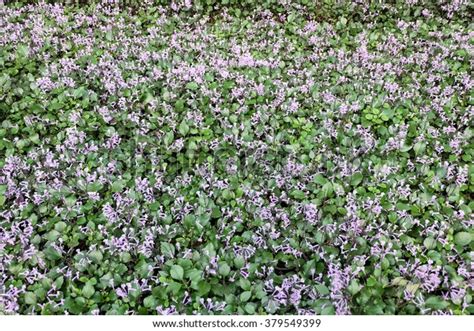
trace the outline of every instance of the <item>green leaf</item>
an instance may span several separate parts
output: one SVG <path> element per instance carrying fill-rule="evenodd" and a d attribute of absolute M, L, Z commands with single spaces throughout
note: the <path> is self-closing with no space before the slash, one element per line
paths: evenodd
<path fill-rule="evenodd" d="M 417 142 L 414 146 L 414 150 L 416 155 L 420 155 L 424 153 L 426 146 L 427 145 L 423 142 Z"/>
<path fill-rule="evenodd" d="M 143 302 L 145 307 L 150 308 L 155 308 L 156 306 L 156 302 L 155 298 L 151 295 L 145 298 Z"/>
<path fill-rule="evenodd" d="M 57 289 L 61 289 L 62 286 L 64 282 L 64 277 L 62 276 L 58 277 L 54 282 L 54 283 Z"/>
<path fill-rule="evenodd" d="M 31 135 L 29 139 L 30 139 L 30 141 L 36 144 L 40 144 L 39 134 L 36 133 L 36 134 Z"/>
<path fill-rule="evenodd" d="M 108 41 L 112 41 L 113 39 L 113 34 L 111 30 L 110 30 L 106 32 L 106 40 Z"/>
<path fill-rule="evenodd" d="M 328 182 L 328 180 L 321 174 L 316 174 L 314 178 L 314 182 L 322 186 Z"/>
<path fill-rule="evenodd" d="M 407 152 L 412 149 L 412 146 L 410 145 L 405 145 L 401 147 L 400 150 L 402 152 Z"/>
<path fill-rule="evenodd" d="M 16 145 L 19 150 L 23 150 L 28 144 L 28 141 L 24 139 L 19 139 L 16 143 Z"/>
<path fill-rule="evenodd" d="M 326 305 L 321 311 L 321 315 L 335 315 L 335 308 L 331 305 Z"/>
<path fill-rule="evenodd" d="M 131 257 L 132 258 L 130 253 L 128 252 L 124 252 L 120 254 L 120 260 L 125 263 L 127 263 L 131 261 Z"/>
<path fill-rule="evenodd" d="M 326 285 L 322 284 L 317 284 L 319 285 L 315 285 L 315 287 L 319 294 L 323 296 L 328 295 L 330 293 L 329 289 Z"/>
<path fill-rule="evenodd" d="M 57 260 L 61 259 L 62 255 L 61 253 L 51 246 L 48 246 L 44 251 L 46 258 L 50 260 Z"/>
<path fill-rule="evenodd" d="M 102 184 L 98 182 L 94 182 L 87 185 L 87 191 L 90 192 L 99 192 L 103 187 L 103 185 Z"/>
<path fill-rule="evenodd" d="M 202 278 L 203 270 L 193 269 L 186 273 L 188 278 L 193 282 L 198 283 Z"/>
<path fill-rule="evenodd" d="M 186 122 L 186 121 L 183 120 L 180 124 L 178 128 L 179 131 L 182 136 L 186 136 L 186 135 L 189 131 L 189 127 Z"/>
<path fill-rule="evenodd" d="M 201 280 L 198 284 L 198 294 L 201 296 L 203 296 L 207 294 L 211 289 L 211 285 L 205 281 L 203 280 Z"/>
<path fill-rule="evenodd" d="M 114 182 L 113 182 L 111 186 L 111 191 L 115 193 L 117 192 L 121 192 L 124 189 L 125 185 L 126 182 L 123 180 L 118 180 Z"/>
<path fill-rule="evenodd" d="M 371 315 L 382 315 L 384 313 L 383 308 L 377 305 L 372 305 L 365 308 L 365 310 L 366 314 Z"/>
<path fill-rule="evenodd" d="M 95 292 L 95 290 L 92 284 L 88 282 L 83 288 L 82 291 L 82 295 L 87 298 L 89 298 L 93 296 Z"/>
<path fill-rule="evenodd" d="M 378 283 L 377 279 L 372 275 L 373 276 L 370 276 L 367 280 L 367 286 L 372 287 L 376 286 Z"/>
<path fill-rule="evenodd" d="M 251 289 L 251 284 L 249 280 L 244 278 L 240 278 L 239 283 L 240 286 L 243 290 L 248 291 Z"/>
<path fill-rule="evenodd" d="M 57 240 L 60 236 L 61 235 L 58 231 L 54 230 L 50 230 L 46 236 L 46 239 L 49 241 L 53 242 Z"/>
<path fill-rule="evenodd" d="M 249 300 L 251 296 L 251 291 L 246 291 L 242 293 L 241 292 L 240 298 L 241 302 L 245 302 Z"/>
<path fill-rule="evenodd" d="M 211 217 L 215 219 L 218 218 L 219 218 L 223 215 L 222 214 L 219 208 L 215 207 L 217 208 L 213 208 L 211 212 Z"/>
<path fill-rule="evenodd" d="M 256 305 L 252 303 L 247 303 L 244 308 L 247 313 L 249 314 L 253 314 L 255 313 L 255 309 Z"/>
<path fill-rule="evenodd" d="M 458 232 L 454 237 L 454 241 L 456 245 L 463 246 L 469 245 L 472 240 L 472 236 L 470 233 L 466 232 Z"/>
<path fill-rule="evenodd" d="M 169 281 L 166 290 L 166 292 L 169 293 L 171 292 L 173 295 L 177 295 L 181 289 L 182 288 L 182 284 L 173 281 Z"/>
<path fill-rule="evenodd" d="M 64 232 L 67 227 L 67 224 L 65 222 L 59 221 L 61 222 L 56 223 L 54 227 L 55 230 L 62 233 L 63 232 Z"/>
<path fill-rule="evenodd" d="M 436 248 L 436 240 L 432 237 L 428 237 L 426 238 L 425 239 L 423 243 L 424 245 L 427 249 L 432 249 Z"/>
<path fill-rule="evenodd" d="M 242 268 L 244 266 L 245 262 L 244 258 L 240 256 L 238 256 L 234 258 L 233 263 L 234 261 L 234 266 L 238 269 Z"/>
<path fill-rule="evenodd" d="M 103 259 L 103 254 L 98 250 L 93 250 L 93 251 L 89 253 L 89 256 L 94 263 L 100 263 Z"/>
<path fill-rule="evenodd" d="M 173 279 L 179 280 L 183 280 L 184 274 L 184 269 L 179 265 L 173 265 L 171 268 L 170 274 Z"/>
<path fill-rule="evenodd" d="M 396 208 L 399 210 L 409 210 L 411 209 L 410 205 L 400 202 L 397 202 L 396 204 Z"/>
<path fill-rule="evenodd" d="M 319 244 L 323 244 L 325 240 L 325 234 L 322 232 L 316 232 L 315 236 L 314 237 L 315 241 Z"/>
<path fill-rule="evenodd" d="M 166 242 L 162 242 L 160 246 L 162 254 L 169 258 L 173 258 L 175 253 L 175 247 L 171 244 Z"/>
<path fill-rule="evenodd" d="M 167 146 L 171 145 L 174 139 L 174 135 L 172 131 L 168 131 L 165 135 L 163 140 L 166 146 Z"/>
<path fill-rule="evenodd" d="M 224 262 L 219 265 L 219 267 L 218 271 L 220 275 L 225 276 L 229 275 L 229 274 L 231 270 L 230 266 L 226 263 Z"/>
<path fill-rule="evenodd" d="M 363 178 L 363 177 L 362 173 L 358 172 L 354 174 L 353 174 L 351 178 L 351 185 L 355 187 L 356 186 L 357 186 L 362 182 Z"/>
<path fill-rule="evenodd" d="M 334 192 L 332 183 L 331 182 L 327 182 L 327 183 L 323 185 L 322 191 L 324 196 L 325 197 L 327 198 L 332 196 L 333 192 Z"/>
<path fill-rule="evenodd" d="M 185 105 L 184 101 L 180 99 L 181 100 L 177 100 L 175 104 L 175 109 L 179 111 L 182 111 L 184 109 L 184 105 Z"/>
<path fill-rule="evenodd" d="M 26 292 L 25 295 L 25 303 L 29 305 L 35 305 L 37 303 L 37 299 L 36 295 L 32 292 Z"/>
<path fill-rule="evenodd" d="M 17 46 L 17 55 L 22 58 L 26 58 L 28 56 L 29 52 L 29 47 L 26 45 L 20 44 L 22 45 Z"/>
<path fill-rule="evenodd" d="M 347 289 L 348 289 L 349 293 L 351 293 L 353 295 L 357 294 L 362 288 L 362 287 L 356 279 L 353 279 L 349 285 Z"/>
<path fill-rule="evenodd" d="M 194 90 L 198 89 L 199 85 L 195 82 L 188 82 L 190 83 L 186 84 L 186 88 L 190 90 Z"/>
<path fill-rule="evenodd" d="M 449 303 L 441 298 L 436 296 L 431 296 L 425 301 L 425 305 L 430 308 L 438 310 L 444 309 L 448 307 L 449 305 Z"/>
<path fill-rule="evenodd" d="M 295 199 L 302 200 L 306 197 L 306 196 L 305 192 L 300 190 L 293 190 L 292 192 L 291 190 L 291 194 Z"/>

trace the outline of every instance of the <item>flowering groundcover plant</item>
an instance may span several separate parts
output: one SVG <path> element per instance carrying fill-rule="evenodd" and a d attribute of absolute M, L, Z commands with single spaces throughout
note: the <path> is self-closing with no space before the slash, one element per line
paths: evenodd
<path fill-rule="evenodd" d="M 469 21 L 470 1 L 397 1 L 375 5 L 368 2 L 326 2 L 294 1 L 268 1 L 245 10 L 222 1 L 184 1 L 121 8 L 113 3 L 66 6 L 55 4 L 6 5 L 0 8 L 0 314 L 474 314 L 473 147 L 473 24 Z"/>

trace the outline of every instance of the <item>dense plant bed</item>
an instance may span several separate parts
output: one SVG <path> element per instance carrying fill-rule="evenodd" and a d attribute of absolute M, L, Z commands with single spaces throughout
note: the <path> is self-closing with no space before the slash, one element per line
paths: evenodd
<path fill-rule="evenodd" d="M 0 314 L 473 314 L 474 263 L 473 68 L 473 30 L 465 1 L 445 2 L 423 8 L 415 1 L 395 2 L 374 8 L 361 4 L 338 8 L 332 15 L 329 6 L 306 10 L 298 3 L 277 2 L 279 7 L 243 10 L 224 6 L 213 12 L 194 8 L 191 0 L 164 7 L 148 6 L 130 9 L 101 5 L 64 6 L 44 4 L 0 7 Z"/>

